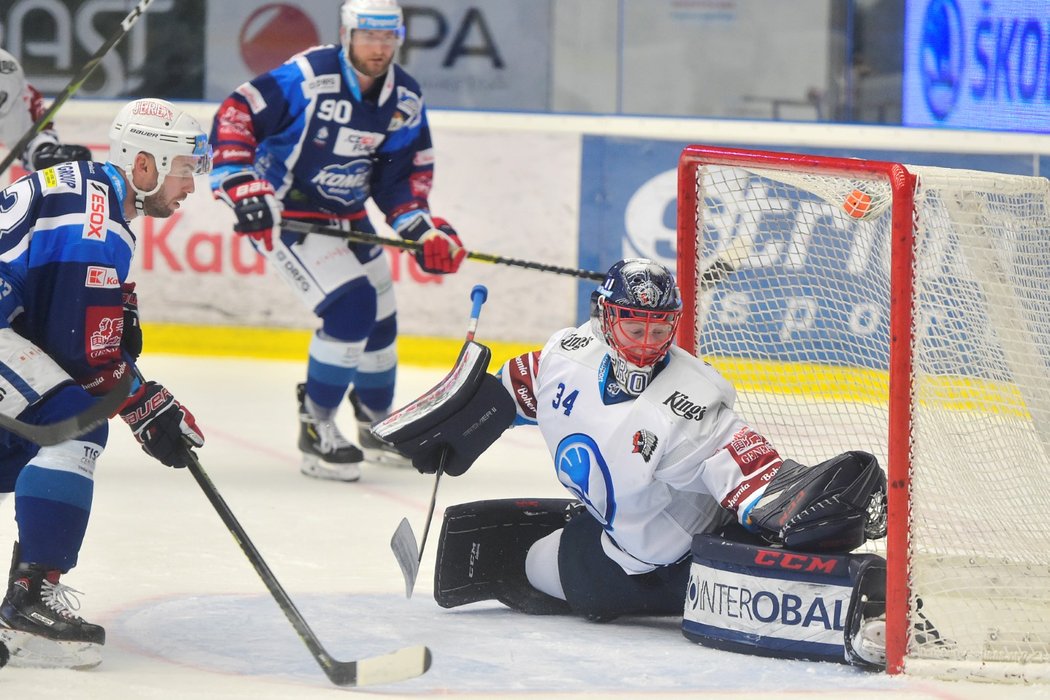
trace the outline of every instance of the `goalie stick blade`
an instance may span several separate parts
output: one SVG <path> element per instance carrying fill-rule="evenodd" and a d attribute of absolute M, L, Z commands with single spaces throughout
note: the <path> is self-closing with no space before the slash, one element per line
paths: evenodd
<path fill-rule="evenodd" d="M 421 646 L 404 648 L 389 654 L 364 659 L 357 661 L 340 662 L 331 660 L 324 667 L 327 676 L 335 685 L 358 687 L 393 683 L 411 679 L 422 675 L 431 667 L 432 657 L 429 647 Z"/>
<path fill-rule="evenodd" d="M 407 518 L 403 518 L 394 533 L 390 542 L 391 548 L 404 576 L 406 588 L 406 598 L 411 598 L 419 567 L 419 555 L 415 535 Z"/>
<path fill-rule="evenodd" d="M 0 414 L 0 427 L 24 439 L 41 446 L 50 446 L 79 436 L 106 422 L 120 407 L 129 395 L 133 379 L 133 372 L 127 370 L 124 375 L 117 383 L 114 388 L 88 409 L 77 415 L 53 423 L 41 425 L 31 424 Z"/>

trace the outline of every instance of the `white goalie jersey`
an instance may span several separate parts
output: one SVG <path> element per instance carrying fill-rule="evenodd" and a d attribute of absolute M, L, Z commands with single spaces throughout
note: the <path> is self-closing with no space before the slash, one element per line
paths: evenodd
<path fill-rule="evenodd" d="M 604 527 L 603 549 L 630 574 L 645 573 L 659 566 L 675 563 L 688 556 L 693 534 L 713 531 L 729 522 L 754 499 L 782 462 L 773 446 L 734 412 L 735 390 L 714 368 L 673 345 L 650 385 L 636 398 L 621 391 L 611 371 L 606 345 L 592 334 L 589 324 L 556 332 L 541 351 L 512 358 L 501 369 L 501 381 L 517 402 L 518 423 L 538 424 L 552 456 L 558 479 Z"/>

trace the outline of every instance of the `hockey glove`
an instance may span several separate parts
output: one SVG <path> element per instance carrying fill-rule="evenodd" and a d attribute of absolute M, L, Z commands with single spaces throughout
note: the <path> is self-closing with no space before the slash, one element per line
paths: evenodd
<path fill-rule="evenodd" d="M 417 262 L 424 271 L 433 274 L 447 274 L 456 272 L 467 254 L 457 233 L 445 219 L 421 215 L 416 217 L 398 232 L 406 240 L 420 242 L 423 248 L 415 254 Z"/>
<path fill-rule="evenodd" d="M 140 324 L 137 301 L 137 295 L 135 291 L 136 283 L 122 283 L 123 327 L 121 341 L 121 347 L 133 360 L 137 360 L 141 353 L 143 345 L 142 332 Z"/>
<path fill-rule="evenodd" d="M 156 382 L 150 381 L 144 384 L 130 397 L 120 412 L 120 416 L 128 425 L 145 452 L 165 465 L 179 468 L 188 466 L 190 462 L 188 451 L 190 447 L 201 447 L 204 443 L 203 433 L 196 424 L 194 416 L 174 398 L 166 388 Z"/>
<path fill-rule="evenodd" d="M 58 144 L 46 142 L 39 145 L 33 152 L 31 157 L 33 170 L 41 170 L 65 162 L 71 161 L 92 160 L 92 153 L 86 146 L 71 144 Z"/>
<path fill-rule="evenodd" d="M 239 233 L 247 235 L 255 241 L 261 243 L 268 252 L 273 250 L 273 230 L 280 220 L 282 207 L 271 184 L 248 173 L 239 173 L 229 177 L 221 183 L 221 188 L 215 191 L 215 196 L 232 207 L 237 218 L 234 230 Z"/>

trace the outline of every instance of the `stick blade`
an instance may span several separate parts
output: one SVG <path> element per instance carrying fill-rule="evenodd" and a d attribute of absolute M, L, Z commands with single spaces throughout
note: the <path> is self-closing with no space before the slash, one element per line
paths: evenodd
<path fill-rule="evenodd" d="M 407 518 L 402 518 L 390 541 L 391 548 L 404 576 L 406 588 L 406 598 L 411 598 L 419 567 L 419 555 L 415 535 Z"/>
<path fill-rule="evenodd" d="M 430 668 L 432 661 L 431 651 L 425 645 L 403 648 L 389 654 L 363 659 L 355 662 L 353 678 L 341 683 L 332 678 L 337 685 L 351 685 L 356 687 L 394 683 L 411 679 L 423 675 Z"/>

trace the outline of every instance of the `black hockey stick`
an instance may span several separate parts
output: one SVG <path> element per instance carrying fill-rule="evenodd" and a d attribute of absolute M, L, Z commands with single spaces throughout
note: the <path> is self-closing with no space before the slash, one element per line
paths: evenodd
<path fill-rule="evenodd" d="M 151 4 L 153 0 L 140 0 L 135 7 L 121 22 L 120 29 L 109 38 L 84 65 L 80 71 L 54 100 L 49 108 L 11 148 L 9 152 L 0 163 L 0 174 L 4 173 L 14 160 L 20 156 L 28 145 L 52 119 L 57 110 L 65 103 L 72 94 L 78 90 L 109 51 L 121 41 Z"/>
<path fill-rule="evenodd" d="M 431 651 L 425 646 L 407 647 L 389 654 L 352 661 L 337 661 L 329 655 L 268 566 L 202 467 L 195 453 L 187 448 L 190 457 L 189 470 L 247 557 L 281 609 L 328 678 L 335 684 L 341 686 L 359 686 L 392 683 L 420 676 L 431 667 Z"/>
<path fill-rule="evenodd" d="M 105 423 L 120 407 L 129 396 L 133 378 L 132 371 L 126 371 L 114 387 L 98 401 L 79 414 L 53 423 L 40 425 L 27 423 L 0 414 L 0 427 L 24 439 L 43 447 L 57 444 L 77 437 Z"/>
<path fill-rule="evenodd" d="M 345 231 L 338 228 L 285 219 L 281 224 L 282 229 L 298 233 L 323 235 L 339 237 L 355 243 L 378 244 L 415 252 L 422 251 L 421 243 L 394 238 L 382 237 L 373 234 L 354 231 Z M 605 274 L 593 271 L 558 266 L 467 250 L 466 258 L 475 261 L 498 264 L 598 281 L 605 280 Z"/>
<path fill-rule="evenodd" d="M 443 473 L 448 455 L 447 446 L 441 452 L 424 527 L 423 537 L 417 549 L 415 535 L 407 518 L 403 518 L 391 538 L 391 548 L 404 575 L 406 586 L 406 597 L 411 598 L 435 510 L 438 486 Z M 465 342 L 469 343 L 474 339 L 482 305 L 487 300 L 487 288 L 483 285 L 475 285 L 471 292 L 472 306 Z"/>

